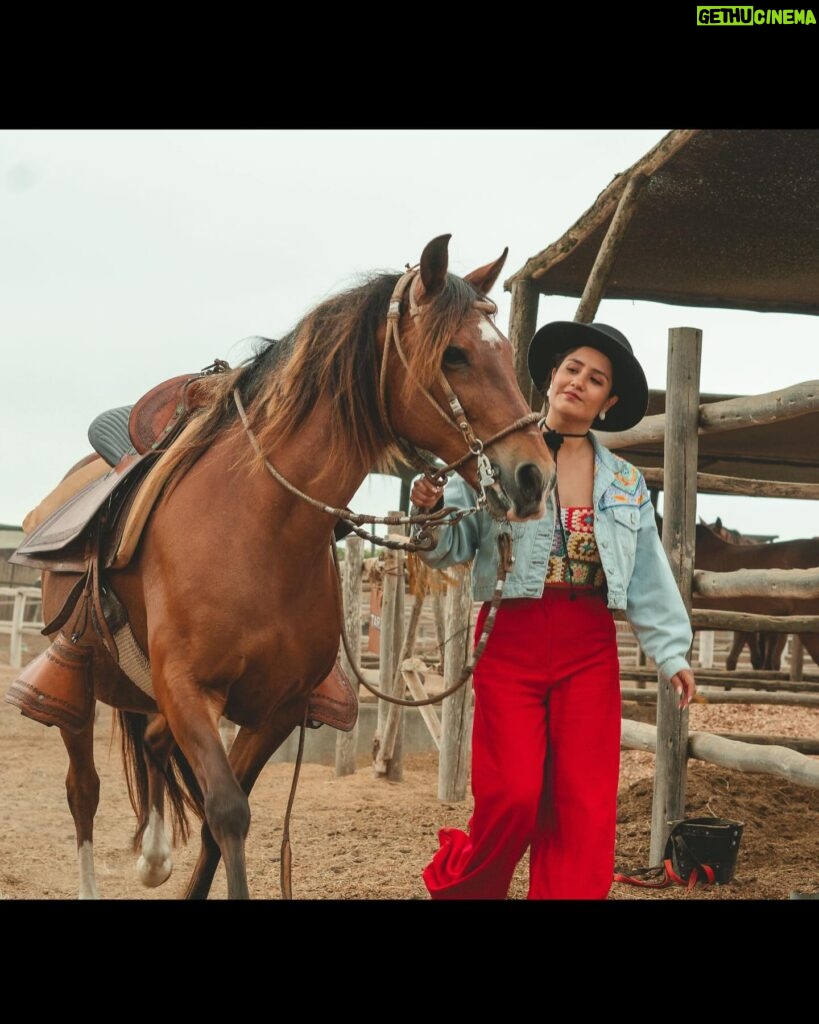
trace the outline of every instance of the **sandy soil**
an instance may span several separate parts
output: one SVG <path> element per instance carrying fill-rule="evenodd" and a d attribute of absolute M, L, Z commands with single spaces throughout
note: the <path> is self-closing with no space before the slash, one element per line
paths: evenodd
<path fill-rule="evenodd" d="M 355 774 L 336 778 L 334 766 L 303 764 L 291 819 L 293 900 L 426 900 L 420 873 L 435 848 L 438 827 L 466 825 L 471 802 L 445 803 L 437 798 L 437 754 L 410 754 L 405 757 L 403 782 L 391 782 L 374 776 L 368 756 L 361 757 Z M 610 900 L 788 900 L 792 893 L 819 894 L 819 789 L 794 785 L 776 775 L 733 771 L 691 760 L 687 778 L 687 817 L 716 816 L 742 821 L 744 829 L 733 882 L 719 886 L 651 890 L 618 883 L 613 886 Z M 73 824 L 65 797 L 66 754 L 58 731 L 28 720 L 4 700 L 0 705 L 0 804 L 4 812 L 4 827 L 0 835 L 0 900 L 73 900 L 77 894 L 77 864 Z M 130 842 L 135 820 L 127 798 L 117 742 L 111 744 L 112 712 L 98 704 L 95 745 L 102 791 L 95 829 L 95 859 L 100 896 L 113 900 L 179 899 L 199 850 L 196 826 L 190 844 L 176 849 L 174 871 L 167 883 L 154 891 L 143 888 L 136 877 Z M 254 899 L 281 900 L 279 873 L 283 821 L 293 775 L 293 765 L 270 763 L 251 793 L 252 824 L 247 849 L 250 890 Z M 623 750 L 617 845 L 617 868 L 627 873 L 648 864 L 654 757 L 651 753 Z M 772 706 L 695 705 L 691 710 L 690 729 L 819 738 L 819 709 Z M 519 867 L 509 898 L 523 900 L 526 889 L 526 860 Z M 210 897 L 215 900 L 226 898 L 224 878 L 220 868 Z M 624 713 L 646 721 L 652 710 L 624 704 Z M 14 671 L 0 666 L 0 694 L 5 695 Z"/>

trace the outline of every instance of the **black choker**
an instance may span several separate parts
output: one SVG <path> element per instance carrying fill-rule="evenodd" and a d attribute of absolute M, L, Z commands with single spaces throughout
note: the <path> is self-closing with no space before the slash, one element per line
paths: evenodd
<path fill-rule="evenodd" d="M 553 452 L 556 455 L 566 437 L 579 438 L 588 437 L 589 431 L 582 433 L 565 433 L 556 431 L 550 428 L 544 429 L 544 439 L 547 445 Z"/>

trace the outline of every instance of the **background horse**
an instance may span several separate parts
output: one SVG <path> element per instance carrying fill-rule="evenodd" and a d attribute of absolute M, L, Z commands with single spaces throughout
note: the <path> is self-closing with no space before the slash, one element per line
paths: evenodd
<path fill-rule="evenodd" d="M 731 671 L 735 670 L 743 648 L 748 647 L 752 668 L 779 671 L 781 664 L 781 657 L 787 642 L 787 634 L 778 632 L 762 631 L 752 632 L 734 631 L 732 645 L 726 659 L 726 668 Z M 736 530 L 725 527 L 719 516 L 716 521 L 710 524 L 700 521 L 719 537 L 728 542 L 748 546 L 759 542 L 745 536 Z"/>
<path fill-rule="evenodd" d="M 819 537 L 763 543 L 738 543 L 724 539 L 721 528 L 718 532 L 707 524 L 699 523 L 696 528 L 695 569 L 728 573 L 741 569 L 807 569 L 819 567 Z M 693 607 L 777 616 L 819 614 L 819 600 L 781 597 L 774 594 L 766 594 L 753 597 L 731 598 L 694 597 Z M 802 633 L 801 643 L 819 665 L 819 633 Z M 780 642 L 783 647 L 787 635 L 775 633 L 766 642 L 769 649 L 770 667 L 779 668 L 779 662 L 774 663 L 774 653 Z M 759 652 L 754 668 L 763 667 L 764 654 Z"/>
<path fill-rule="evenodd" d="M 207 397 L 170 455 L 170 477 L 145 526 L 137 549 L 127 566 L 106 573 L 103 581 L 124 607 L 134 638 L 150 665 L 153 698 L 137 687 L 99 642 L 92 661 L 94 696 L 119 711 L 126 776 L 138 823 L 135 845 L 141 841 L 140 874 L 147 884 L 160 884 L 171 872 L 170 848 L 163 822 L 164 791 L 150 765 L 165 769 L 176 829 L 187 830 L 187 810 L 202 821 L 200 853 L 184 897 L 206 899 L 220 859 L 224 860 L 228 898 L 249 898 L 245 856 L 252 786 L 276 749 L 304 721 L 310 692 L 330 671 L 338 652 L 343 613 L 331 545 L 334 523 L 371 470 L 387 471 L 399 461 L 429 451 L 465 477 L 498 519 L 540 517 L 554 482 L 554 465 L 538 424 L 516 382 L 511 344 L 494 323 L 489 295 L 508 253 L 462 278 L 448 273 L 448 234 L 425 246 L 418 266 L 404 274 L 377 274 L 314 307 L 279 343 L 263 347 L 242 366 L 207 378 Z M 69 756 L 67 794 L 78 841 L 81 898 L 97 897 L 93 858 L 93 822 L 99 799 L 99 779 L 93 764 L 93 717 L 76 735 L 60 730 Z M 78 578 L 74 573 L 43 573 L 44 620 L 56 616 Z M 218 731 L 222 715 L 240 727 L 228 754 Z M 485 444 L 487 458 L 476 471 Z"/>

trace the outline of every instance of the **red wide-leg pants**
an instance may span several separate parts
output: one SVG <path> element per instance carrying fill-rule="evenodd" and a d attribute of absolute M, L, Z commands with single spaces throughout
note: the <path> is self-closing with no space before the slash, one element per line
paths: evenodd
<path fill-rule="evenodd" d="M 617 798 L 620 760 L 621 698 L 615 623 L 600 593 L 575 589 L 573 600 L 566 588 L 547 588 L 542 599 L 504 599 L 473 677 L 475 695 L 471 782 L 474 805 L 467 831 L 451 828 L 439 830 L 439 848 L 422 876 L 433 899 L 506 899 L 518 861 L 530 850 L 529 899 L 606 899 L 614 872 Z M 489 606 L 485 604 L 478 617 L 475 636 L 479 638 Z"/>

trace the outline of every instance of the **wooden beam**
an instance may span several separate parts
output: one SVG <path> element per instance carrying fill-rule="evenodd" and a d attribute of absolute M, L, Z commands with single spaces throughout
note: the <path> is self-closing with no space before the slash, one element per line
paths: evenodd
<path fill-rule="evenodd" d="M 719 493 L 794 499 L 819 500 L 819 484 L 770 481 L 697 472 L 697 493 Z M 649 487 L 662 490 L 664 486 L 664 469 L 659 467 L 640 467 Z"/>
<path fill-rule="evenodd" d="M 688 739 L 688 755 L 693 758 L 734 770 L 778 775 L 797 785 L 819 788 L 819 762 L 794 750 L 777 746 L 764 747 L 756 744 L 749 744 L 727 739 L 703 732 L 692 732 Z M 657 752 L 658 742 L 657 728 L 645 723 L 623 720 L 621 730 L 621 745 L 633 749 Z M 651 852 L 652 863 L 660 863 L 661 859 Z"/>
<path fill-rule="evenodd" d="M 819 380 L 810 380 L 779 390 L 752 396 L 741 396 L 717 402 L 701 404 L 699 408 L 698 435 L 722 433 L 730 430 L 753 427 L 794 418 L 819 411 Z M 612 433 L 600 432 L 596 434 L 598 440 L 610 449 L 617 450 L 643 444 L 664 443 L 666 412 L 646 417 L 630 430 Z M 672 388 L 667 387 L 666 402 Z"/>
<path fill-rule="evenodd" d="M 759 597 L 764 594 L 765 599 L 776 598 L 813 599 L 819 597 L 819 567 L 810 569 L 744 569 L 722 572 L 695 570 L 693 576 L 693 594 L 705 598 Z"/>
<path fill-rule="evenodd" d="M 722 691 L 709 690 L 707 693 L 700 690 L 695 699 L 696 704 L 727 704 L 750 705 L 756 704 L 809 707 L 819 707 L 819 694 L 787 692 L 780 693 L 737 691 L 738 690 Z M 638 703 L 654 703 L 657 696 L 656 692 L 634 688 L 621 688 L 621 695 L 624 700 L 632 700 Z"/>
<path fill-rule="evenodd" d="M 769 692 L 810 693 L 819 693 L 819 677 L 814 676 L 812 680 L 788 680 L 785 673 L 778 674 L 779 678 L 766 678 L 767 674 L 773 677 L 774 673 L 765 673 L 765 670 L 731 671 L 724 669 L 708 669 L 698 668 L 695 673 L 700 689 L 704 686 L 721 687 L 725 690 L 734 689 L 744 689 L 761 690 Z M 645 667 L 624 668 L 620 672 L 621 681 L 656 681 L 656 669 Z M 656 698 L 656 688 L 648 689 L 641 687 L 640 692 L 649 694 L 652 698 Z"/>
<path fill-rule="evenodd" d="M 575 315 L 574 320 L 583 323 L 591 322 L 596 314 L 610 274 L 615 257 L 629 223 L 637 207 L 639 198 L 649 180 L 645 173 L 640 172 L 633 175 L 629 180 L 621 196 L 588 278 Z"/>
<path fill-rule="evenodd" d="M 690 613 L 694 630 L 707 629 L 746 632 L 768 631 L 772 632 L 799 633 L 819 633 L 819 616 L 774 616 L 706 609 L 695 609 Z"/>

